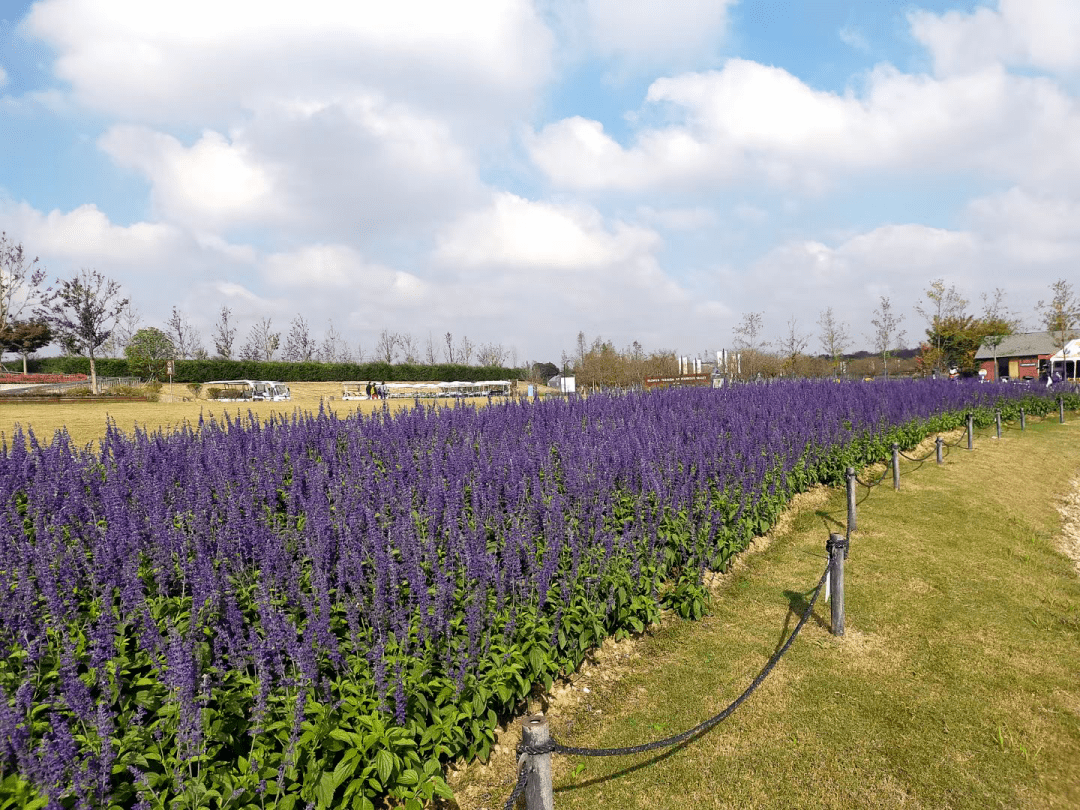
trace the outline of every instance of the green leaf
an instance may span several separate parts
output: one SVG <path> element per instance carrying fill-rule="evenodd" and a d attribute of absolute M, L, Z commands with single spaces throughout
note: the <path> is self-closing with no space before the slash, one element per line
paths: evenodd
<path fill-rule="evenodd" d="M 316 797 L 319 808 L 328 808 L 332 805 L 334 793 L 336 788 L 335 779 L 335 774 L 324 771 L 321 775 L 319 784 L 316 790 Z"/>
<path fill-rule="evenodd" d="M 359 756 L 360 752 L 356 749 L 350 749 L 344 755 L 335 768 L 333 775 L 333 782 L 335 790 L 339 786 L 347 779 L 351 778 L 360 764 Z"/>
<path fill-rule="evenodd" d="M 389 780 L 394 768 L 394 757 L 389 751 L 382 749 L 376 753 L 375 761 L 376 769 L 383 784 L 388 784 Z"/>

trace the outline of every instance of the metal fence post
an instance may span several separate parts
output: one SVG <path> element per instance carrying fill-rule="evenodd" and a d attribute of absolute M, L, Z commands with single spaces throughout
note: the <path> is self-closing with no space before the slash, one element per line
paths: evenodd
<path fill-rule="evenodd" d="M 943 441 L 941 437 L 937 436 L 935 440 L 935 444 L 936 460 L 937 464 L 943 464 Z"/>
<path fill-rule="evenodd" d="M 996 435 L 999 440 L 1002 432 L 1001 423 L 1001 413 L 1000 409 L 996 409 Z"/>
<path fill-rule="evenodd" d="M 847 547 L 847 540 L 843 535 L 836 533 L 831 533 L 827 545 L 830 560 L 829 581 L 831 595 L 831 628 L 833 636 L 844 636 L 844 559 Z"/>
<path fill-rule="evenodd" d="M 553 810 L 554 806 L 551 761 L 550 753 L 527 755 L 529 760 L 526 766 L 531 768 L 524 794 L 527 810 Z M 525 717 L 522 724 L 522 741 L 527 746 L 542 746 L 550 741 L 548 719 L 542 714 Z"/>
<path fill-rule="evenodd" d="M 973 414 L 969 412 L 967 416 L 967 450 L 973 450 Z"/>
<path fill-rule="evenodd" d="M 847 531 L 848 535 L 857 530 L 856 503 L 856 474 L 854 468 L 848 467 L 845 474 L 846 480 L 847 510 Z"/>
<path fill-rule="evenodd" d="M 1020 428 L 1023 432 L 1026 428 L 1026 416 L 1025 411 L 1022 406 L 1020 409 Z"/>
<path fill-rule="evenodd" d="M 899 459 L 899 444 L 894 442 L 892 445 L 892 466 L 894 490 L 899 490 L 900 486 Z"/>
<path fill-rule="evenodd" d="M 1064 423 L 1064 401 L 1063 396 L 1059 396 L 1059 423 Z"/>

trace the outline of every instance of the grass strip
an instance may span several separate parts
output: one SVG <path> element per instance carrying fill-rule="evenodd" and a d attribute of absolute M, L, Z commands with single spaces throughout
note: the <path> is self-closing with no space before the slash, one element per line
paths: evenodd
<path fill-rule="evenodd" d="M 976 433 L 975 450 L 951 449 L 945 464 L 901 462 L 901 491 L 893 491 L 890 478 L 859 503 L 859 525 L 846 566 L 847 636 L 839 640 L 829 634 L 829 605 L 820 601 L 801 636 L 760 690 L 727 721 L 695 741 L 662 753 L 601 759 L 554 756 L 555 806 L 560 810 L 579 808 L 794 808 L 1076 808 L 1080 798 L 1080 575 L 1060 549 L 1061 516 L 1056 507 L 1080 480 L 1080 421 L 1050 417 L 995 440 L 993 428 Z M 709 616 L 698 622 L 669 621 L 640 639 L 608 647 L 567 686 L 545 701 L 554 739 L 573 746 L 608 747 L 631 745 L 678 733 L 719 711 L 745 688 L 796 622 L 825 563 L 825 540 L 846 516 L 843 492 L 821 490 L 800 499 L 762 552 L 747 555 L 714 595 Z M 489 766 L 471 768 L 451 778 L 460 809 L 501 806 L 514 782 L 515 725 L 504 736 Z"/>

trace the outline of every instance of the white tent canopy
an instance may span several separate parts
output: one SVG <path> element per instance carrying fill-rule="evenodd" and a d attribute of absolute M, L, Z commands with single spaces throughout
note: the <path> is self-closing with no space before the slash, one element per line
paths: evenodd
<path fill-rule="evenodd" d="M 1080 338 L 1069 341 L 1064 347 L 1049 358 L 1050 372 L 1059 374 L 1064 379 L 1075 379 L 1080 378 Z"/>

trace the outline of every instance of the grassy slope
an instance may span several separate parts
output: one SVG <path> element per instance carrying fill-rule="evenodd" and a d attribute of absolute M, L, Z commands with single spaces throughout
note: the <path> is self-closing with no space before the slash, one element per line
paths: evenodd
<path fill-rule="evenodd" d="M 890 478 L 862 502 L 846 572 L 847 637 L 839 641 L 829 634 L 829 605 L 820 601 L 803 633 L 764 685 L 732 717 L 703 737 L 666 754 L 600 759 L 554 756 L 556 808 L 895 808 L 1080 807 L 1080 575 L 1054 544 L 1062 521 L 1055 505 L 1080 473 L 1080 422 L 1030 421 L 1027 433 L 1008 431 L 1002 442 L 977 434 L 975 452 L 953 449 L 944 466 L 903 462 L 901 492 L 893 492 Z M 575 681 L 575 705 L 555 703 L 548 711 L 555 739 L 571 745 L 625 746 L 680 732 L 720 710 L 746 687 L 797 619 L 804 596 L 825 568 L 824 540 L 844 516 L 843 493 L 823 492 L 791 517 L 764 552 L 751 554 L 713 599 L 711 615 L 699 623 L 671 622 L 633 645 L 629 669 L 600 666 Z M 503 806 L 513 778 L 511 748 L 520 736 L 515 726 L 488 768 L 473 768 L 454 779 L 460 808 Z"/>

